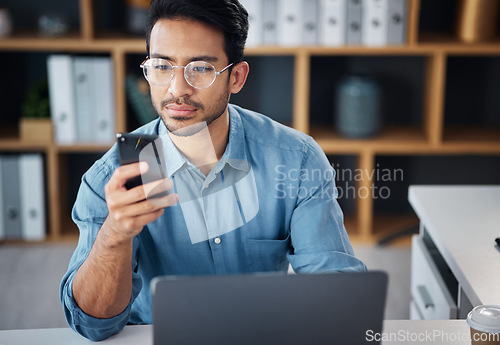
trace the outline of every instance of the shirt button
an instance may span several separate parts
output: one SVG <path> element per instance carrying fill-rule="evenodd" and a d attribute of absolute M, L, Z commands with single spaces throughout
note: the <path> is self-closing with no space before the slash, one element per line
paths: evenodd
<path fill-rule="evenodd" d="M 221 239 L 218 237 L 214 239 L 214 241 L 216 244 L 220 244 L 221 243 Z"/>

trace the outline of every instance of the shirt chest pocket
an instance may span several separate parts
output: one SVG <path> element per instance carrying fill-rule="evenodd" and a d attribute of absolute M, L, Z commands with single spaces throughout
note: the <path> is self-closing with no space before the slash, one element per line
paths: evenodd
<path fill-rule="evenodd" d="M 288 261 L 286 255 L 291 249 L 290 236 L 289 234 L 285 239 L 280 240 L 258 239 L 250 239 L 248 238 L 244 240 L 244 246 L 247 264 L 250 272 L 282 271 L 286 271 L 288 267 Z"/>

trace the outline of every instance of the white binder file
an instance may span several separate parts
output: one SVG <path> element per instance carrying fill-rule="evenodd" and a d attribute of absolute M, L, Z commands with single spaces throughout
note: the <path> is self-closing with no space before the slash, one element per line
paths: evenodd
<path fill-rule="evenodd" d="M 320 8 L 319 23 L 320 21 L 319 44 L 326 46 L 344 46 L 346 42 L 346 0 L 320 0 Z"/>
<path fill-rule="evenodd" d="M 45 213 L 44 173 L 43 166 L 43 160 L 41 154 L 24 154 L 20 156 L 19 164 L 20 180 L 21 204 L 21 227 L 22 238 L 26 240 L 44 240 L 46 232 L 45 226 L 46 222 Z"/>
<path fill-rule="evenodd" d="M 302 7 L 303 15 L 304 17 L 302 25 L 303 26 L 302 31 L 302 43 L 305 45 L 316 45 L 318 42 L 318 32 L 319 30 L 318 25 L 319 5 L 318 0 L 303 0 Z"/>
<path fill-rule="evenodd" d="M 387 0 L 365 0 L 364 14 L 362 27 L 363 35 L 363 44 L 367 46 L 385 46 L 387 43 L 387 17 L 388 11 L 387 4 L 388 6 Z"/>
<path fill-rule="evenodd" d="M 94 72 L 92 58 L 90 57 L 85 57 L 79 56 L 74 58 L 74 64 L 73 62 L 74 71 L 76 114 L 76 122 L 77 126 L 76 131 L 78 142 L 84 142 L 88 143 L 93 141 L 95 137 L 95 132 L 94 128 L 95 124 L 94 111 Z"/>
<path fill-rule="evenodd" d="M 284 46 L 298 46 L 302 44 L 302 23 L 304 14 L 302 11 L 302 0 L 278 0 L 277 4 L 278 12 L 277 20 L 278 26 L 278 44 Z"/>
<path fill-rule="evenodd" d="M 406 34 L 407 12 L 407 0 L 388 0 L 388 7 L 387 44 L 390 45 L 398 45 L 406 43 Z"/>
<path fill-rule="evenodd" d="M 112 60 L 108 57 L 93 57 L 94 69 L 94 76 L 95 84 L 93 89 L 94 91 L 94 97 L 95 127 L 95 140 L 97 143 L 108 144 L 112 144 L 115 139 L 115 108 L 114 85 L 114 77 Z"/>
<path fill-rule="evenodd" d="M 240 0 L 241 4 L 244 6 L 248 13 L 249 29 L 246 44 L 247 47 L 254 47 L 262 45 L 263 35 L 263 23 L 262 18 L 263 14 L 262 5 L 262 0 Z"/>
<path fill-rule="evenodd" d="M 71 56 L 67 55 L 50 55 L 48 59 L 49 96 L 51 108 L 51 115 L 54 127 L 55 137 L 55 141 L 59 144 L 73 144 L 76 140 L 76 114 L 73 71 L 73 61 Z"/>
<path fill-rule="evenodd" d="M 5 238 L 8 239 L 17 239 L 21 238 L 21 223 L 20 208 L 21 206 L 19 184 L 20 181 L 19 176 L 19 162 L 18 155 L 5 155 L 2 159 L 2 179 L 1 183 L 3 186 L 3 204 L 4 208 L 0 211 L 3 211 Z"/>
<path fill-rule="evenodd" d="M 348 0 L 347 11 L 346 35 L 347 45 L 361 45 L 362 41 L 362 27 L 363 17 L 362 19 L 363 11 L 363 0 Z"/>
<path fill-rule="evenodd" d="M 262 0 L 263 12 L 263 18 L 262 16 L 263 24 L 263 44 L 268 45 L 273 45 L 277 44 L 277 0 Z"/>

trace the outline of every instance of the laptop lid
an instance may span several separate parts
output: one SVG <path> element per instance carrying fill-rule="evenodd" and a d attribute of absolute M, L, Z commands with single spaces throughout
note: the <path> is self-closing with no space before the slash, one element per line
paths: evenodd
<path fill-rule="evenodd" d="M 380 333 L 382 329 L 387 285 L 387 275 L 383 272 L 371 272 L 287 275 L 278 273 L 268 274 L 219 276 L 177 277 L 160 277 L 153 280 L 151 285 L 153 297 L 153 337 L 155 345 L 174 344 L 198 344 L 237 345 L 276 344 L 297 345 L 328 344 L 357 345 L 367 343 L 367 332 Z"/>

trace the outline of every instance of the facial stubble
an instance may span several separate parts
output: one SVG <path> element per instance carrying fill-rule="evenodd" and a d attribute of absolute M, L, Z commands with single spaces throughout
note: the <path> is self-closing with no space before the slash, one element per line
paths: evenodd
<path fill-rule="evenodd" d="M 188 118 L 184 117 L 171 117 L 162 114 L 161 110 L 166 108 L 167 105 L 171 104 L 175 104 L 179 105 L 184 104 L 194 107 L 199 111 L 205 112 L 205 108 L 203 104 L 184 97 L 180 98 L 175 98 L 173 97 L 165 100 L 160 103 L 160 110 L 155 104 L 155 109 L 161 118 L 169 132 L 175 135 L 184 137 L 194 135 L 221 117 L 226 110 L 230 96 L 229 87 L 227 87 L 224 93 L 219 98 L 212 108 L 207 110 L 207 113 L 200 120 L 193 124 L 189 124 L 193 117 Z M 173 125 L 168 122 L 173 120 L 177 125 Z"/>

